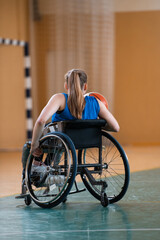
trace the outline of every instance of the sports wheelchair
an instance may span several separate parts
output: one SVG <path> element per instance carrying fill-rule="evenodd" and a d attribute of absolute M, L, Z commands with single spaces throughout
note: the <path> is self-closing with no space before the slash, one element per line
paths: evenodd
<path fill-rule="evenodd" d="M 66 201 L 68 194 L 77 193 L 87 189 L 92 195 L 101 202 L 102 206 L 106 207 L 109 204 L 114 203 L 122 199 L 126 192 L 129 184 L 130 171 L 127 157 L 123 149 L 114 137 L 104 130 L 106 124 L 105 120 L 100 119 L 96 120 L 86 120 L 64 121 L 56 123 L 51 123 L 46 126 L 47 133 L 42 136 L 40 140 L 40 148 L 42 149 L 43 153 L 41 157 L 41 163 L 45 165 L 42 172 L 33 172 L 34 155 L 29 154 L 30 146 L 29 142 L 27 146 L 28 152 L 27 159 L 27 163 L 25 167 L 25 171 L 22 184 L 22 194 L 16 198 L 24 198 L 26 205 L 30 205 L 32 200 L 39 206 L 43 208 L 51 208 L 56 206 L 61 203 Z M 79 189 L 75 179 L 79 174 L 86 188 L 86 189 Z M 70 191 L 73 185 L 74 183 L 77 190 Z"/>

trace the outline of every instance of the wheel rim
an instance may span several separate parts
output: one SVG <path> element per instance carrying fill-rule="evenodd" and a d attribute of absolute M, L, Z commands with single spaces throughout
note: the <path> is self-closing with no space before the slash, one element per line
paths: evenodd
<path fill-rule="evenodd" d="M 57 146 L 54 145 L 54 149 L 50 147 L 45 144 L 45 138 L 44 140 L 44 144 L 41 145 L 43 152 L 42 162 L 48 165 L 47 170 L 47 171 L 40 173 L 40 176 L 36 175 L 31 176 L 32 168 L 33 156 L 31 155 L 27 170 L 26 176 L 27 180 L 27 186 L 29 191 L 32 198 L 36 203 L 45 204 L 53 202 L 60 198 L 63 194 L 65 190 L 67 187 L 68 180 L 70 176 L 71 166 L 71 157 L 69 149 L 65 142 L 64 143 L 63 139 L 56 135 L 52 137 L 52 142 L 58 141 L 56 142 Z M 46 180 L 44 176 L 44 175 L 46 174 Z M 55 160 L 57 161 L 55 165 Z"/>
<path fill-rule="evenodd" d="M 107 133 L 104 132 L 102 136 L 102 170 L 99 170 L 101 169 L 97 167 L 92 168 L 88 168 L 88 169 L 96 181 L 106 181 L 108 185 L 108 186 L 105 190 L 109 199 L 110 203 L 115 202 L 122 198 L 124 195 L 127 189 L 129 180 L 129 169 L 127 157 L 124 152 L 122 148 L 116 140 L 111 136 Z M 93 163 L 98 163 L 99 155 L 99 149 L 93 148 L 89 149 L 85 149 L 82 154 L 82 160 L 84 164 Z M 101 185 L 92 185 L 89 180 L 85 174 L 83 174 L 82 179 L 88 189 L 96 198 L 100 200 L 102 187 Z"/>

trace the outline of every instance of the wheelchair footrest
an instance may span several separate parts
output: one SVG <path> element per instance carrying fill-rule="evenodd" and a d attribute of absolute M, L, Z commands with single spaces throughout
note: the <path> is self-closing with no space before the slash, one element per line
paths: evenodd
<path fill-rule="evenodd" d="M 17 196 L 15 196 L 15 199 L 21 199 L 26 197 L 30 195 L 28 194 L 21 194 Z"/>

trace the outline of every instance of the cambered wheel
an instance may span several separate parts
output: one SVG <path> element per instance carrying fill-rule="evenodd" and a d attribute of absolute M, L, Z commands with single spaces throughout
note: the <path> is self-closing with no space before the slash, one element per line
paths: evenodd
<path fill-rule="evenodd" d="M 34 163 L 34 159 L 33 155 L 30 155 L 28 161 L 26 173 L 26 182 L 29 193 L 34 202 L 39 206 L 43 208 L 51 208 L 56 206 L 65 200 L 72 186 L 75 179 L 77 168 L 77 164 L 76 153 L 75 148 L 70 138 L 65 134 L 55 132 L 57 133 L 51 133 L 41 138 L 40 142 L 40 146 L 43 151 L 43 155 L 41 157 L 42 166 L 36 171 L 33 165 Z M 47 166 L 43 166 L 44 164 Z"/>
<path fill-rule="evenodd" d="M 106 193 L 110 204 L 119 201 L 125 194 L 127 190 L 129 182 L 130 173 L 128 161 L 127 157 L 123 149 L 119 143 L 111 135 L 104 131 L 102 131 L 102 148 L 90 148 L 78 151 L 80 156 L 83 164 L 91 164 L 100 163 L 100 165 L 92 167 L 87 167 L 87 171 L 83 171 L 81 175 L 84 184 L 90 193 L 96 198 L 101 201 L 102 195 L 101 197 L 102 185 L 100 184 L 93 184 L 88 177 L 86 173 L 89 171 L 93 178 L 98 182 L 106 182 L 107 187 L 105 188 L 104 193 Z"/>

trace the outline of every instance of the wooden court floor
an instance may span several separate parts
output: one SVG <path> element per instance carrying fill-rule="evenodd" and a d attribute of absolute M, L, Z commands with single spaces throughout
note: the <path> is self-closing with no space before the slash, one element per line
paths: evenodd
<path fill-rule="evenodd" d="M 0 235 L 0 239 L 63 239 L 87 239 L 91 240 L 98 239 L 125 239 L 134 240 L 142 239 L 149 240 L 151 239 L 156 240 L 160 240 L 160 146 L 123 146 L 128 156 L 131 172 L 131 178 L 129 188 L 126 195 L 122 200 L 115 204 L 110 205 L 106 208 L 102 207 L 99 202 L 86 191 L 81 193 L 69 196 L 67 202 L 52 209 L 41 209 L 33 203 L 29 206 L 25 206 L 23 199 L 15 199 L 15 195 L 20 193 L 21 183 L 21 152 L 0 152 Z"/>

